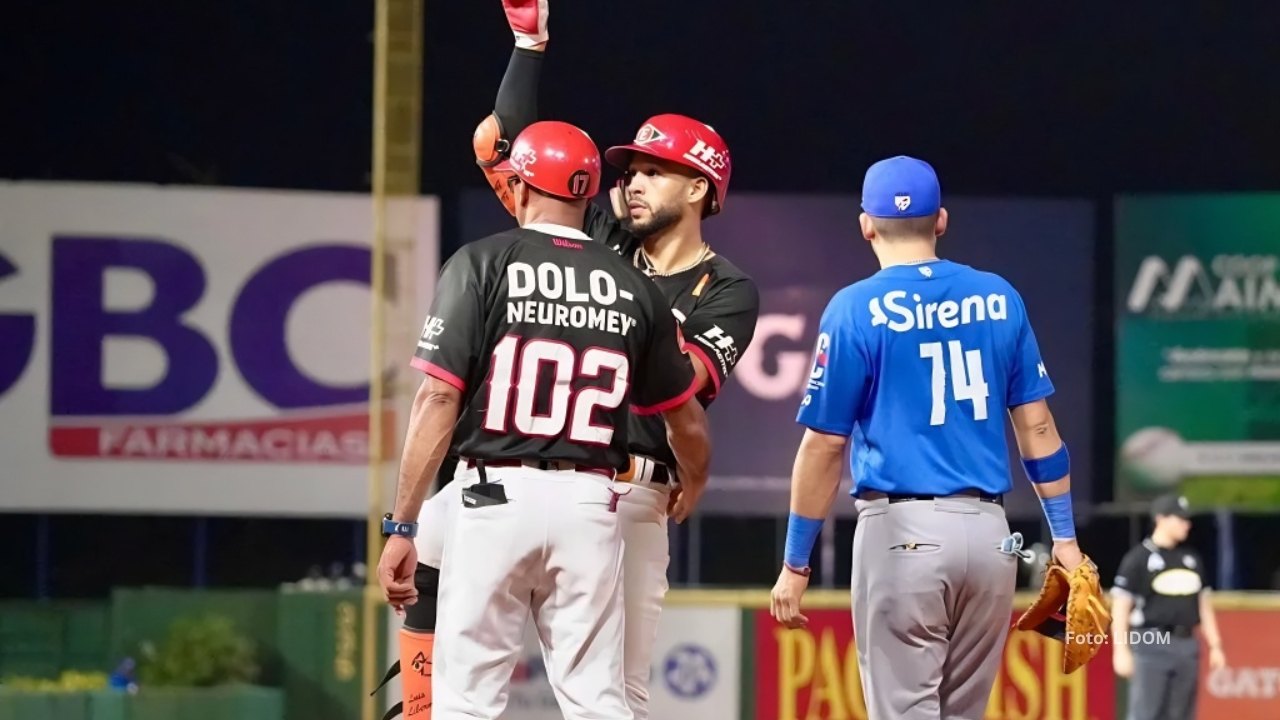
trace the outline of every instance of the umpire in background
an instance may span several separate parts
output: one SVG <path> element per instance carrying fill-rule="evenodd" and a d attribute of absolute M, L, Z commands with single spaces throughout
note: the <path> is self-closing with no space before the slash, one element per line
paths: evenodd
<path fill-rule="evenodd" d="M 1184 545 L 1191 526 L 1189 506 L 1185 496 L 1165 495 L 1154 500 L 1151 510 L 1155 526 L 1150 536 L 1123 557 L 1113 586 L 1113 663 L 1116 674 L 1129 680 L 1127 720 L 1179 720 L 1195 718 L 1200 650 L 1194 631 L 1199 626 L 1210 651 L 1210 667 L 1215 670 L 1225 666 L 1226 662 L 1201 558 L 1195 550 Z"/>

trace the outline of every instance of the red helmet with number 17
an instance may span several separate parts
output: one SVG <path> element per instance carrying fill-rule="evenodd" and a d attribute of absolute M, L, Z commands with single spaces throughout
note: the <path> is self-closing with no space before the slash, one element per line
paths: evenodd
<path fill-rule="evenodd" d="M 573 125 L 557 121 L 541 121 L 528 125 L 512 143 L 510 157 L 493 168 L 497 173 L 509 172 L 531 186 L 549 195 L 569 200 L 592 198 L 599 192 L 602 165 L 598 148 L 585 132 Z"/>
<path fill-rule="evenodd" d="M 712 127 L 687 116 L 675 114 L 663 114 L 652 117 L 642 126 L 631 144 L 612 147 L 607 150 L 605 156 L 609 163 L 624 170 L 628 168 L 632 155 L 638 153 L 670 161 L 692 169 L 704 175 L 710 182 L 714 190 L 706 215 L 714 215 L 720 211 L 725 201 L 732 169 L 732 165 L 727 145 L 723 139 Z"/>

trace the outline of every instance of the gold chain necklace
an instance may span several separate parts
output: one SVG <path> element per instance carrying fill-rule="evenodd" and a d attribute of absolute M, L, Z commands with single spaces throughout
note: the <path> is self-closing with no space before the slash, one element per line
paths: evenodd
<path fill-rule="evenodd" d="M 694 261 L 686 266 L 666 272 L 658 272 L 652 260 L 644 251 L 643 246 L 638 247 L 633 258 L 633 264 L 648 276 L 669 277 L 689 270 L 701 264 L 710 252 L 710 246 L 704 240 L 702 251 Z"/>

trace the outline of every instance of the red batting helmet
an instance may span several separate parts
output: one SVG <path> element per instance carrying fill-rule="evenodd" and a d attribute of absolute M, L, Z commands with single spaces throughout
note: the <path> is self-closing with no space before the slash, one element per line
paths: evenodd
<path fill-rule="evenodd" d="M 549 195 L 570 200 L 594 197 L 599 191 L 601 172 L 601 160 L 598 148 L 585 132 L 570 124 L 557 121 L 540 121 L 530 125 L 522 131 L 512 144 L 509 159 L 496 166 L 494 171 L 509 171 L 531 186 Z"/>
<path fill-rule="evenodd" d="M 727 145 L 723 139 L 712 127 L 686 116 L 674 114 L 663 114 L 652 117 L 640 128 L 632 144 L 608 148 L 605 155 L 609 163 L 622 169 L 627 169 L 633 153 L 639 153 L 666 160 L 691 168 L 707 177 L 714 189 L 707 215 L 718 214 L 724 203 L 730 179 L 732 165 Z"/>

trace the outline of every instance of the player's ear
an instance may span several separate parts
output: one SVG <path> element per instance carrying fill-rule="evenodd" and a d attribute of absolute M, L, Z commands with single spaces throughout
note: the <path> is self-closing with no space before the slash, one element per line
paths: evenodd
<path fill-rule="evenodd" d="M 523 218 L 527 209 L 530 199 L 530 192 L 528 186 L 521 181 L 519 177 L 513 176 L 509 182 L 509 187 L 511 194 L 513 208 L 515 217 L 518 225 L 523 226 Z"/>
<path fill-rule="evenodd" d="M 875 239 L 875 228 L 872 219 L 864 212 L 859 215 L 859 222 L 861 233 L 865 240 L 872 241 Z"/>
<path fill-rule="evenodd" d="M 690 180 L 687 187 L 687 200 L 690 205 L 697 206 L 707 195 L 710 188 L 708 180 L 705 177 L 699 176 Z"/>
<path fill-rule="evenodd" d="M 523 208 L 528 206 L 530 197 L 529 187 L 517 177 L 513 178 L 512 191 L 515 202 L 516 208 Z"/>
<path fill-rule="evenodd" d="M 942 237 L 946 232 L 948 224 L 948 214 L 945 208 L 940 208 L 938 214 L 935 224 L 935 237 Z"/>

